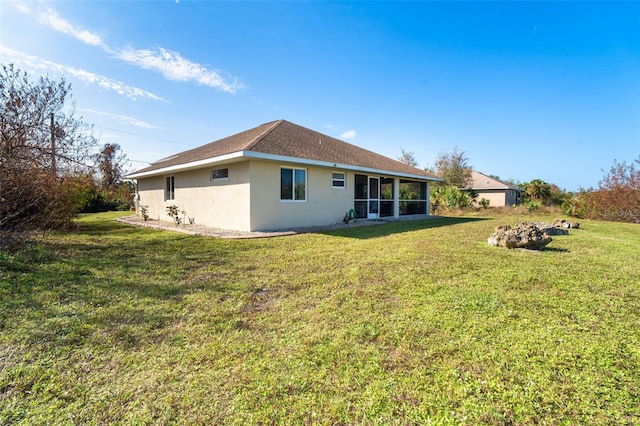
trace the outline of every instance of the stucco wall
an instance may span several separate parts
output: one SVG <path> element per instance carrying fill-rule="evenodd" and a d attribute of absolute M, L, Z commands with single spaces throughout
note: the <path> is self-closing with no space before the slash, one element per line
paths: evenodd
<path fill-rule="evenodd" d="M 498 207 L 511 206 L 516 203 L 517 199 L 517 194 L 515 190 L 489 190 L 485 191 L 478 191 L 477 204 L 479 204 L 480 200 L 485 199 L 489 200 L 490 204 L 488 205 L 491 207 Z"/>
<path fill-rule="evenodd" d="M 479 206 L 481 199 L 485 199 L 489 201 L 489 207 L 499 207 L 505 205 L 505 195 L 504 191 L 477 191 L 478 195 L 476 199 Z"/>
<path fill-rule="evenodd" d="M 187 216 L 195 219 L 195 223 L 223 229 L 232 229 L 244 231 L 250 231 L 249 202 L 249 162 L 242 162 L 215 167 L 229 169 L 229 178 L 217 180 L 211 180 L 212 167 L 178 173 L 173 174 L 175 185 L 175 195 L 173 200 L 165 200 L 165 177 L 171 175 L 138 179 L 139 206 L 149 206 L 149 218 L 157 220 L 170 221 L 166 208 L 171 205 L 177 205 L 180 211 L 184 210 Z"/>
<path fill-rule="evenodd" d="M 353 208 L 353 173 L 349 173 L 344 170 L 304 166 L 293 166 L 307 170 L 307 201 L 280 201 L 280 167 L 293 167 L 289 164 L 263 161 L 250 161 L 250 172 L 252 184 L 251 191 L 251 230 L 273 230 L 300 227 L 319 226 L 333 224 L 340 222 L 347 211 Z M 346 173 L 346 188 L 332 188 L 332 173 Z"/>
<path fill-rule="evenodd" d="M 175 191 L 174 199 L 165 201 L 165 178 L 170 175 L 138 179 L 139 206 L 148 206 L 150 219 L 172 221 L 167 214 L 167 206 L 176 205 L 180 211 L 184 210 L 187 217 L 195 218 L 195 223 L 218 228 L 245 231 L 260 231 L 329 225 L 341 222 L 346 212 L 354 207 L 354 173 L 342 169 L 317 167 L 260 160 L 249 160 L 215 167 L 229 169 L 229 178 L 218 180 L 211 180 L 213 167 L 174 173 Z M 281 167 L 305 169 L 307 178 L 306 201 L 280 201 L 280 187 Z M 345 188 L 332 188 L 332 173 L 345 173 Z M 396 178 L 394 187 L 397 196 L 399 182 Z M 396 202 L 394 214 L 398 215 L 398 206 Z"/>
<path fill-rule="evenodd" d="M 137 180 L 138 207 L 137 212 L 140 216 L 140 206 L 147 206 L 149 218 L 155 220 L 167 220 L 169 219 L 160 216 L 165 214 L 164 212 L 164 177 L 161 176 L 157 177 L 152 177 Z"/>

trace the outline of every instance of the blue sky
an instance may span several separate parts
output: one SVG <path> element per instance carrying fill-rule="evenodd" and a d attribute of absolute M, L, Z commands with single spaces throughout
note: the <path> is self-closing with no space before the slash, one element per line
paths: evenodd
<path fill-rule="evenodd" d="M 96 1 L 32 2 L 0 0 L 0 59 L 3 64 L 13 63 L 31 74 L 66 79 L 71 85 L 76 114 L 92 125 L 101 143 L 119 143 L 136 169 L 161 158 L 281 118 L 393 158 L 399 157 L 402 150 L 413 152 L 421 167 L 431 167 L 440 152 L 463 151 L 476 171 L 524 182 L 539 178 L 568 190 L 595 187 L 615 160 L 631 162 L 640 156 L 640 2 L 332 2 Z"/>

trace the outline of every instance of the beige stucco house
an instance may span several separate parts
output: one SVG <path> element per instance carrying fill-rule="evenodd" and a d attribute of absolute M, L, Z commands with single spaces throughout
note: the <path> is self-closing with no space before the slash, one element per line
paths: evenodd
<path fill-rule="evenodd" d="M 443 179 L 422 170 L 284 120 L 277 120 L 161 160 L 130 174 L 128 178 L 135 180 L 137 189 L 136 200 L 137 206 L 145 206 L 151 219 L 171 221 L 166 207 L 174 205 L 195 223 L 223 229 L 243 231 L 258 231 L 329 225 L 341 222 L 346 212 L 353 209 L 359 218 L 379 218 L 429 214 L 429 183 Z"/>
<path fill-rule="evenodd" d="M 474 200 L 474 204 L 479 204 L 482 199 L 489 200 L 489 207 L 497 207 L 512 206 L 519 203 L 521 190 L 518 186 L 506 183 L 476 171 L 472 171 L 472 183 L 469 189 L 475 192 L 477 196 Z"/>

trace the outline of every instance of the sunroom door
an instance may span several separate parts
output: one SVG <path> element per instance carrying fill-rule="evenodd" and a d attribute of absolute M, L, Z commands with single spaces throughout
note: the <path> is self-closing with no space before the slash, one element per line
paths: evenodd
<path fill-rule="evenodd" d="M 369 177 L 369 186 L 368 213 L 367 218 L 370 219 L 378 218 L 380 210 L 380 179 L 376 177 Z"/>

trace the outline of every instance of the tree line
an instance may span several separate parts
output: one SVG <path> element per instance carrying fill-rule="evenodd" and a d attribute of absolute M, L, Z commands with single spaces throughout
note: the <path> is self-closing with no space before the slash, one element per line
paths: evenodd
<path fill-rule="evenodd" d="M 613 161 L 615 163 L 599 182 L 597 188 L 581 189 L 575 193 L 566 191 L 555 184 L 546 182 L 541 179 L 535 179 L 529 182 L 506 181 L 522 189 L 519 205 L 529 210 L 533 210 L 547 206 L 559 207 L 564 214 L 580 218 L 640 223 L 640 156 L 631 163 Z M 472 188 L 472 167 L 467 156 L 456 147 L 450 152 L 443 152 L 438 155 L 433 167 L 427 167 L 426 170 L 443 178 L 443 182 L 433 185 L 430 196 L 431 204 L 446 209 L 463 209 L 475 206 L 490 207 L 485 200 L 477 200 L 477 195 Z M 418 168 L 418 164 L 413 153 L 402 150 L 397 160 Z M 499 181 L 498 176 L 491 176 Z"/>
<path fill-rule="evenodd" d="M 2 65 L 0 72 L 0 245 L 22 239 L 35 233 L 68 226 L 79 212 L 91 212 L 130 208 L 134 189 L 131 183 L 124 180 L 127 160 L 119 145 L 107 143 L 101 146 L 92 131 L 92 127 L 75 116 L 75 105 L 65 108 L 71 98 L 71 85 L 62 80 L 56 81 L 44 76 L 33 82 L 27 74 L 11 65 Z M 529 209 L 552 205 L 560 206 L 564 213 L 579 217 L 628 222 L 640 222 L 640 156 L 630 164 L 616 162 L 599 183 L 598 188 L 581 189 L 578 193 L 568 193 L 557 186 L 539 179 L 517 184 L 522 190 L 521 203 Z M 430 204 L 452 209 L 467 208 L 480 203 L 470 188 L 472 169 L 464 152 L 455 149 L 450 153 L 440 153 L 433 167 L 426 169 L 442 177 L 445 182 L 432 188 Z M 418 167 L 414 154 L 403 150 L 399 161 Z"/>
<path fill-rule="evenodd" d="M 132 186 L 123 181 L 127 160 L 117 144 L 100 145 L 90 126 L 75 116 L 75 104 L 65 108 L 71 98 L 71 86 L 62 78 L 59 82 L 43 76 L 33 82 L 26 73 L 11 65 L 2 65 L 0 72 L 0 239 L 5 244 L 28 237 L 34 233 L 65 227 L 81 212 L 115 208 L 128 209 L 131 198 Z"/>

